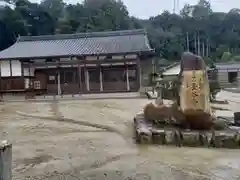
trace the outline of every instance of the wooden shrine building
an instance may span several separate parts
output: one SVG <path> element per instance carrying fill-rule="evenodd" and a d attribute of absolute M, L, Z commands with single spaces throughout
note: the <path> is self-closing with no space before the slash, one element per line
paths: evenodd
<path fill-rule="evenodd" d="M 153 54 L 145 30 L 132 30 L 105 32 L 83 33 L 77 34 L 24 37 L 20 37 L 14 45 L 0 52 L 0 89 L 1 93 L 12 92 L 35 92 L 35 94 L 68 94 L 89 93 L 112 92 L 130 92 L 139 90 L 141 81 L 140 61 L 149 57 Z"/>

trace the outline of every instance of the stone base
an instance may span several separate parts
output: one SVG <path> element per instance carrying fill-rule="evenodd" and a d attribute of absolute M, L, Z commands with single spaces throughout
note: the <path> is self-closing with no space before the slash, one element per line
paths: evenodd
<path fill-rule="evenodd" d="M 218 130 L 208 131 L 199 131 L 185 130 L 180 128 L 174 127 L 161 127 L 157 126 L 145 121 L 143 114 L 137 114 L 134 119 L 134 127 L 136 143 L 141 144 L 152 144 L 167 145 L 193 147 L 208 147 L 223 148 L 240 149 L 240 135 L 239 130 L 227 128 L 227 129 L 219 131 Z"/>

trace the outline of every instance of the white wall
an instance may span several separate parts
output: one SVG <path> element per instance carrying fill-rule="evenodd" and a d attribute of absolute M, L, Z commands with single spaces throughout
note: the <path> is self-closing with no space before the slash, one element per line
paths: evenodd
<path fill-rule="evenodd" d="M 11 75 L 11 69 L 12 71 L 12 75 L 13 77 L 22 76 L 22 69 L 21 62 L 18 60 L 11 60 L 11 66 L 10 64 L 10 60 L 2 60 L 4 61 L 0 61 L 0 71 L 1 77 L 10 77 Z M 31 67 L 30 70 L 30 74 L 29 72 L 29 68 L 24 68 L 23 73 L 24 71 L 24 76 L 34 76 L 35 69 Z"/>
<path fill-rule="evenodd" d="M 12 76 L 21 76 L 22 75 L 22 71 L 21 62 L 17 60 L 12 60 L 11 62 L 12 72 Z"/>
<path fill-rule="evenodd" d="M 31 67 L 30 66 L 30 70 L 29 68 L 25 68 L 23 69 L 24 75 L 25 76 L 34 76 L 35 68 Z"/>
<path fill-rule="evenodd" d="M 4 61 L 0 61 L 1 73 L 1 77 L 7 77 L 11 76 L 11 72 L 12 72 L 12 76 L 21 76 L 22 74 L 21 66 L 21 62 L 17 60 L 11 60 L 11 63 L 10 60 L 2 60 Z"/>
<path fill-rule="evenodd" d="M 25 78 L 24 81 L 25 89 L 28 89 L 29 87 L 30 79 L 29 78 Z"/>
<path fill-rule="evenodd" d="M 7 61 L 3 60 L 5 61 L 0 61 L 0 65 L 1 69 L 0 68 L 1 72 L 1 77 L 7 77 L 11 76 L 10 63 L 10 61 Z"/>

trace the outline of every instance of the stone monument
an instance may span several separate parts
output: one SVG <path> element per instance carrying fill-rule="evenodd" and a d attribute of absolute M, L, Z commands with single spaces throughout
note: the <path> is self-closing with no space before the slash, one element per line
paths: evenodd
<path fill-rule="evenodd" d="M 158 97 L 155 103 L 148 103 L 145 107 L 143 112 L 134 117 L 134 126 L 136 134 L 136 143 L 153 143 L 169 145 L 186 146 L 198 146 L 215 147 L 236 148 L 240 148 L 240 138 L 238 130 L 234 130 L 230 128 L 230 123 L 217 119 L 212 113 L 209 96 L 210 94 L 209 83 L 205 64 L 202 58 L 186 51 L 182 56 L 181 61 L 181 68 L 179 76 L 178 99 L 171 106 L 163 104 L 160 83 L 157 83 Z M 162 82 L 160 78 L 158 82 Z"/>

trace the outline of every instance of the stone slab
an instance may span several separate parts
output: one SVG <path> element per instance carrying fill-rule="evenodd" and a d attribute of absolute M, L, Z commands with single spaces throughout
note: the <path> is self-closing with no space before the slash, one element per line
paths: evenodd
<path fill-rule="evenodd" d="M 137 143 L 142 144 L 152 144 L 167 145 L 192 147 L 206 147 L 221 148 L 240 149 L 240 128 L 230 128 L 225 130 L 217 131 L 218 130 L 210 131 L 198 131 L 186 130 L 174 127 L 170 128 L 155 127 L 155 126 L 149 123 L 145 120 L 143 116 L 138 115 L 134 119 L 134 126 L 136 134 Z"/>

